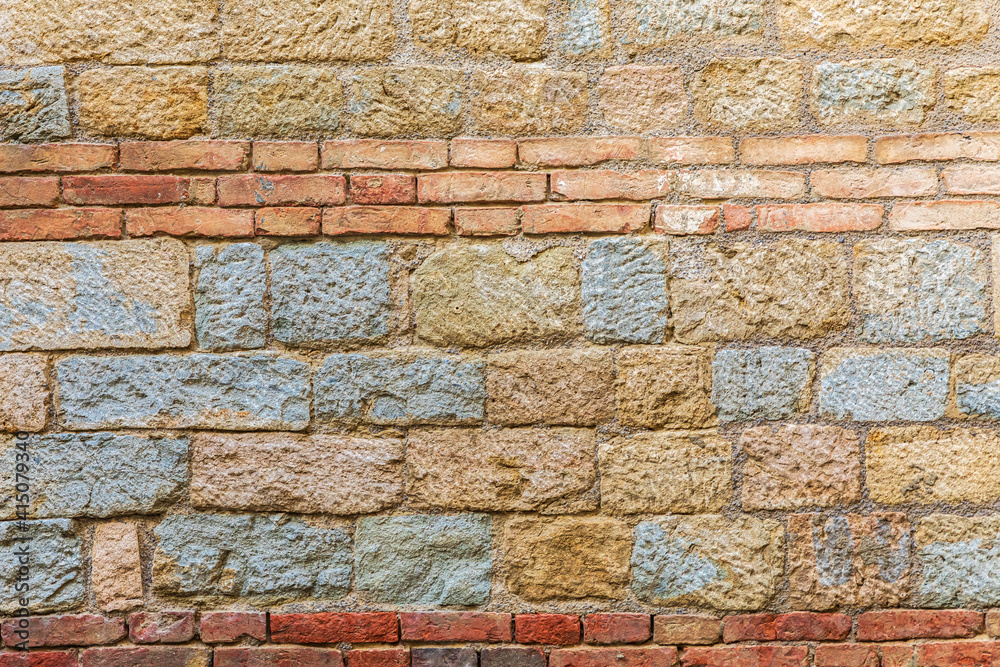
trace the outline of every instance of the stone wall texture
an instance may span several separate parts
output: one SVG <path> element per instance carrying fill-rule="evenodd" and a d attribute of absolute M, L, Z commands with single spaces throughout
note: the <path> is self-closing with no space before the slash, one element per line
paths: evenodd
<path fill-rule="evenodd" d="M 0 0 L 0 527 L 0 667 L 997 667 L 1000 652 L 1000 2 L 987 0 Z"/>

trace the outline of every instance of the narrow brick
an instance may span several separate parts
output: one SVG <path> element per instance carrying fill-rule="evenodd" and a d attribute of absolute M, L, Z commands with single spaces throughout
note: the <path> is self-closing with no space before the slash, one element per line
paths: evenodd
<path fill-rule="evenodd" d="M 522 202 L 544 201 L 546 196 L 547 178 L 545 173 L 523 172 L 449 172 L 437 174 L 421 174 L 417 180 L 417 198 L 422 203 L 502 202 L 503 201 Z"/>
<path fill-rule="evenodd" d="M 730 137 L 657 137 L 648 139 L 649 160 L 654 163 L 687 165 L 702 164 L 726 164 L 735 161 L 735 150 Z"/>
<path fill-rule="evenodd" d="M 386 206 L 348 206 L 323 209 L 322 231 L 324 235 L 361 234 L 447 235 L 449 231 L 448 226 L 451 219 L 451 210 L 446 208 L 399 207 Z"/>
<path fill-rule="evenodd" d="M 128 616 L 129 637 L 132 642 L 138 644 L 165 643 L 182 643 L 192 640 L 195 634 L 195 622 L 194 611 L 188 610 L 177 611 L 135 612 Z"/>
<path fill-rule="evenodd" d="M 546 205 L 525 205 L 522 210 L 522 230 L 528 234 L 537 234 L 567 232 L 625 233 L 639 231 L 646 227 L 649 220 L 650 209 L 649 205 L 597 204 L 546 204 Z"/>
<path fill-rule="evenodd" d="M 855 644 L 837 644 L 816 646 L 814 660 L 815 667 L 879 667 L 880 663 L 878 647 L 874 646 Z"/>
<path fill-rule="evenodd" d="M 984 616 L 982 612 L 963 610 L 890 610 L 862 613 L 858 618 L 858 626 L 857 637 L 859 641 L 895 641 L 922 638 L 947 639 L 973 637 L 984 630 Z"/>
<path fill-rule="evenodd" d="M 880 204 L 855 204 L 825 202 L 821 203 L 778 205 L 763 205 L 757 207 L 757 231 L 774 232 L 794 231 L 831 232 L 864 231 L 877 229 L 882 224 L 883 208 Z"/>
<path fill-rule="evenodd" d="M 509 207 L 483 208 L 473 207 L 465 208 L 454 208 L 454 221 L 457 233 L 463 236 L 477 236 L 510 235 L 516 234 L 520 229 L 519 208 Z"/>
<path fill-rule="evenodd" d="M 698 170 L 682 171 L 678 173 L 678 191 L 683 195 L 705 199 L 718 199 L 742 197 L 784 199 L 802 197 L 805 193 L 805 175 L 798 172 L 754 170 L 707 170 Z"/>
<path fill-rule="evenodd" d="M 233 171 L 241 169 L 244 165 L 250 146 L 249 142 L 241 141 L 171 141 L 151 142 L 125 142 L 120 145 L 120 159 L 119 168 L 123 170 L 138 171 L 201 170 L 212 171 Z"/>
<path fill-rule="evenodd" d="M 472 612 L 400 612 L 401 637 L 402 641 L 443 642 L 508 642 L 512 640 L 512 620 L 510 614 L 502 613 Z"/>
<path fill-rule="evenodd" d="M 343 658 L 341 652 L 336 649 L 288 646 L 261 646 L 259 647 L 223 647 L 214 649 L 213 667 L 343 667 Z"/>
<path fill-rule="evenodd" d="M 413 203 L 416 199 L 416 182 L 414 176 L 407 174 L 352 174 L 350 181 L 350 194 L 352 204 L 404 204 Z"/>
<path fill-rule="evenodd" d="M 962 165 L 946 168 L 942 171 L 942 175 L 946 191 L 950 194 L 968 195 L 973 194 L 1000 194 L 1000 168 L 994 165 L 987 166 L 975 165 Z"/>
<path fill-rule="evenodd" d="M 287 175 L 269 176 L 251 175 L 223 176 L 218 179 L 219 206 L 283 206 L 294 205 L 311 206 L 340 205 L 346 202 L 346 180 L 342 175 L 317 174 L 315 175 Z"/>
<path fill-rule="evenodd" d="M 556 171 L 551 174 L 552 200 L 587 200 L 620 199 L 643 201 L 667 196 L 672 191 L 673 172 L 660 170 L 643 170 L 638 172 L 626 173 L 608 170 L 587 170 L 583 171 Z"/>
<path fill-rule="evenodd" d="M 27 640 L 30 647 L 86 646 L 114 644 L 126 636 L 125 624 L 122 618 L 111 618 L 90 614 L 69 615 L 37 616 L 27 618 L 28 628 L 23 628 L 20 624 L 23 619 L 6 619 L 0 625 L 0 634 L 5 645 L 13 646 Z"/>
<path fill-rule="evenodd" d="M 709 645 L 717 643 L 721 637 L 722 621 L 716 617 L 681 614 L 673 615 L 655 615 L 653 625 L 653 631 L 654 641 L 659 644 L 696 645 Z"/>
<path fill-rule="evenodd" d="M 652 636 L 651 618 L 649 614 L 635 613 L 600 613 L 585 615 L 583 623 L 583 630 L 584 642 L 590 644 L 617 644 L 640 643 L 648 641 Z"/>
<path fill-rule="evenodd" d="M 271 635 L 272 641 L 302 644 L 318 643 L 323 644 L 343 642 L 396 642 L 399 638 L 396 612 L 371 612 L 369 613 L 308 613 L 272 614 L 270 618 Z"/>
<path fill-rule="evenodd" d="M 118 154 L 117 146 L 110 144 L 96 144 L 66 143 L 64 144 L 0 144 L 0 173 L 33 172 L 86 172 L 114 167 Z"/>
<path fill-rule="evenodd" d="M 211 649 L 194 646 L 169 647 L 165 646 L 147 647 L 138 647 L 123 646 L 119 647 L 95 648 L 81 652 L 80 667 L 208 667 L 211 663 Z M 263 667 L 258 665 L 243 664 L 239 667 Z M 216 661 L 213 667 L 222 667 L 222 663 Z"/>
<path fill-rule="evenodd" d="M 126 228 L 130 236 L 137 237 L 163 233 L 178 236 L 209 237 L 249 237 L 254 235 L 254 210 L 227 210 L 203 207 L 130 208 L 126 213 Z"/>
<path fill-rule="evenodd" d="M 181 203 L 188 200 L 189 179 L 173 176 L 141 175 L 101 175 L 99 176 L 69 176 L 63 178 L 63 197 L 67 203 L 79 205 L 95 204 L 100 205 Z"/>
<path fill-rule="evenodd" d="M 27 653 L 20 650 L 0 653 L 0 667 L 79 667 L 76 651 L 43 651 Z"/>
<path fill-rule="evenodd" d="M 0 211 L 0 241 L 33 241 L 102 238 L 117 238 L 121 237 L 122 211 L 118 209 L 81 208 L 77 209 L 25 209 Z"/>
<path fill-rule="evenodd" d="M 660 204 L 656 208 L 653 226 L 655 233 L 677 235 L 712 234 L 717 230 L 721 221 L 720 210 L 717 206 L 673 205 Z"/>
<path fill-rule="evenodd" d="M 808 647 L 802 646 L 741 646 L 737 647 L 696 647 L 685 649 L 681 662 L 682 667 L 758 667 L 808 667 Z"/>
<path fill-rule="evenodd" d="M 410 649 L 406 647 L 395 647 L 391 648 L 377 648 L 351 649 L 346 652 L 346 667 L 410 667 L 411 663 Z"/>
<path fill-rule="evenodd" d="M 982 641 L 970 642 L 931 642 L 920 644 L 915 647 L 916 663 L 917 667 L 991 667 L 1000 663 L 1000 642 Z"/>
<path fill-rule="evenodd" d="M 1000 609 L 991 609 L 986 612 L 985 623 L 986 634 L 991 637 L 995 638 L 1000 637 Z"/>
<path fill-rule="evenodd" d="M 876 139 L 874 152 L 876 161 L 882 164 L 892 164 L 910 161 L 938 161 L 962 159 L 968 159 L 980 161 L 1000 161 L 1000 132 L 971 132 L 969 133 L 936 133 L 887 136 Z"/>
<path fill-rule="evenodd" d="M 858 135 L 848 136 L 809 135 L 786 137 L 750 137 L 743 139 L 740 143 L 741 162 L 745 164 L 762 165 L 791 165 L 823 163 L 865 162 L 867 151 L 867 137 Z"/>
<path fill-rule="evenodd" d="M 534 165 L 551 166 L 585 166 L 607 161 L 629 161 L 646 157 L 646 141 L 640 137 L 620 136 L 608 137 L 563 137 L 523 139 L 518 142 L 518 156 L 521 162 Z"/>
<path fill-rule="evenodd" d="M 931 202 L 905 202 L 896 204 L 890 213 L 889 220 L 890 229 L 897 231 L 970 230 L 975 229 L 1000 229 L 1000 202 L 981 200 L 940 200 Z"/>
<path fill-rule="evenodd" d="M 59 201 L 59 179 L 52 177 L 1 177 L 0 182 L 0 207 L 20 207 L 37 206 L 42 207 L 55 206 Z"/>
<path fill-rule="evenodd" d="M 934 195 L 938 188 L 938 180 L 936 170 L 932 168 L 917 167 L 870 169 L 865 168 L 845 169 L 824 169 L 812 171 L 810 181 L 814 194 L 824 197 L 843 199 L 854 199 L 884 197 L 918 197 Z"/>
<path fill-rule="evenodd" d="M 504 647 L 484 647 L 480 652 L 480 667 L 546 667 L 547 662 L 544 650 L 540 647 L 502 646 Z"/>
<path fill-rule="evenodd" d="M 724 203 L 722 206 L 723 216 L 725 223 L 725 232 L 745 231 L 749 229 L 753 223 L 752 214 L 752 210 L 750 207 L 734 204 Z"/>
<path fill-rule="evenodd" d="M 576 615 L 539 613 L 537 614 L 519 614 L 514 617 L 515 629 L 515 641 L 525 644 L 572 645 L 580 642 L 581 632 L 580 618 Z"/>
<path fill-rule="evenodd" d="M 320 234 L 321 222 L 321 212 L 320 208 L 304 207 L 268 207 L 259 209 L 254 212 L 255 222 L 255 234 L 263 236 L 314 236 Z"/>
<path fill-rule="evenodd" d="M 232 643 L 245 638 L 255 639 L 262 642 L 267 640 L 267 614 L 263 612 L 222 611 L 218 612 L 201 612 L 198 631 L 201 641 L 208 643 Z"/>
<path fill-rule="evenodd" d="M 549 660 L 549 667 L 607 667 L 611 665 L 618 667 L 676 667 L 678 652 L 674 647 L 651 647 L 647 648 L 615 647 L 607 648 L 556 649 L 551 652 Z"/>
<path fill-rule="evenodd" d="M 448 144 L 444 141 L 368 140 L 352 140 L 327 141 L 322 144 L 322 169 L 347 169 L 428 170 L 442 169 L 448 165 Z"/>
<path fill-rule="evenodd" d="M 254 171 L 273 172 L 280 172 L 284 171 L 297 172 L 315 171 L 319 164 L 319 150 L 317 142 L 305 141 L 254 141 L 251 164 Z"/>
<path fill-rule="evenodd" d="M 830 613 L 792 612 L 778 615 L 776 623 L 776 639 L 780 641 L 842 641 L 850 634 L 852 627 L 852 618 L 844 614 Z"/>
<path fill-rule="evenodd" d="M 517 143 L 511 139 L 488 139 L 456 138 L 451 141 L 450 165 L 454 167 L 466 168 L 499 169 L 511 167 L 516 163 L 517 155 Z"/>
<path fill-rule="evenodd" d="M 96 526 L 92 551 L 91 580 L 96 599 L 103 610 L 112 611 L 133 608 L 141 605 L 143 596 L 142 573 L 137 526 L 132 523 L 113 521 L 100 523 Z"/>

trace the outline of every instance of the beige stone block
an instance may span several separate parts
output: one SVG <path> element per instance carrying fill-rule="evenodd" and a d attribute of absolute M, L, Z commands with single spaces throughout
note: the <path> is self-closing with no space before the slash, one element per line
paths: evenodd
<path fill-rule="evenodd" d="M 936 103 L 936 68 L 924 67 L 912 60 L 902 59 L 866 59 L 841 62 L 824 62 L 815 67 L 812 74 L 811 101 L 814 113 L 820 122 L 827 125 L 850 125 L 861 123 L 895 127 L 919 125 Z"/>
<path fill-rule="evenodd" d="M 558 4 L 559 9 L 565 11 L 565 18 L 561 25 L 561 30 L 557 38 L 561 55 L 572 58 L 607 58 L 613 53 L 613 37 L 610 0 L 562 0 Z"/>
<path fill-rule="evenodd" d="M 344 103 L 343 86 L 333 70 L 306 66 L 251 66 L 239 65 L 224 69 L 218 69 L 213 72 L 214 105 L 220 134 L 224 136 L 271 137 L 282 138 L 333 134 L 340 126 Z"/>
<path fill-rule="evenodd" d="M 978 122 L 993 122 L 1000 121 L 1000 67 L 969 67 L 947 71 L 944 76 L 945 101 L 950 109 L 962 114 L 967 120 Z"/>
<path fill-rule="evenodd" d="M 91 560 L 91 580 L 98 605 L 105 611 L 119 611 L 143 605 L 143 586 L 137 528 L 134 524 L 122 522 L 105 522 L 96 525 Z"/>
<path fill-rule="evenodd" d="M 600 78 L 598 86 L 598 107 L 605 121 L 616 129 L 628 132 L 645 133 L 667 130 L 684 121 L 689 104 L 680 67 L 626 65 L 606 68 Z"/>
<path fill-rule="evenodd" d="M 351 79 L 350 125 L 353 132 L 366 136 L 394 136 L 399 135 L 448 136 L 458 133 L 462 127 L 465 102 L 464 75 L 460 70 L 430 67 L 402 67 L 398 68 L 375 68 L 359 70 Z"/>
<path fill-rule="evenodd" d="M 622 349 L 617 358 L 616 399 L 618 420 L 625 425 L 646 427 L 699 428 L 716 425 L 717 421 L 711 399 L 711 372 L 709 355 L 703 348 L 669 345 L 661 347 L 634 347 Z"/>
<path fill-rule="evenodd" d="M 545 21 L 548 4 L 547 0 L 409 0 L 408 9 L 415 41 L 435 49 L 456 46 L 467 49 L 471 54 L 479 56 L 491 53 L 508 56 L 517 60 L 538 59 L 542 54 L 542 46 L 547 34 Z"/>
<path fill-rule="evenodd" d="M 516 66 L 508 70 L 487 71 L 477 70 L 473 73 L 472 84 L 476 94 L 472 103 L 472 118 L 477 130 L 509 136 L 573 132 L 581 129 L 586 120 L 588 100 L 586 73 L 572 72 Z"/>
<path fill-rule="evenodd" d="M 713 61 L 696 74 L 692 88 L 694 114 L 699 121 L 720 130 L 772 130 L 790 128 L 798 123 L 800 98 L 802 91 L 802 65 L 799 61 L 774 58 L 755 59 L 733 58 Z"/>
<path fill-rule="evenodd" d="M 20 431 L 35 432 L 44 429 L 46 422 L 49 393 L 45 372 L 46 362 L 44 356 L 32 354 L 0 354 L 0 431 L 16 432 Z"/>
<path fill-rule="evenodd" d="M 765 2 L 761 0 L 637 0 L 624 4 L 620 27 L 625 32 L 624 45 L 631 53 L 672 46 L 683 40 L 710 40 L 714 43 L 725 42 L 749 43 L 758 41 L 762 36 L 765 19 Z"/>

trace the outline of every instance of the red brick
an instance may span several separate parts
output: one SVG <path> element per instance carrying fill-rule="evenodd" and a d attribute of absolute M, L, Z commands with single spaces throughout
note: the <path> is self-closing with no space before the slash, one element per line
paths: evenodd
<path fill-rule="evenodd" d="M 449 233 L 448 225 L 451 218 L 451 210 L 446 208 L 399 207 L 384 206 L 349 206 L 324 209 L 322 229 L 324 235 L 361 234 L 375 233 L 384 234 L 445 235 Z"/>
<path fill-rule="evenodd" d="M 81 667 L 208 667 L 211 660 L 211 649 L 192 646 L 167 646 L 135 647 L 123 646 L 119 647 L 98 648 L 85 650 L 81 655 Z M 219 663 L 215 662 L 215 667 L 219 667 Z M 250 667 L 249 664 L 241 667 Z"/>
<path fill-rule="evenodd" d="M 225 210 L 216 208 L 188 207 L 151 208 L 129 209 L 126 213 L 126 228 L 130 236 L 147 236 L 159 233 L 164 233 L 177 236 L 227 237 L 248 237 L 254 234 L 254 210 Z"/>
<path fill-rule="evenodd" d="M 343 667 L 343 659 L 340 651 L 336 649 L 286 646 L 267 646 L 265 647 L 225 647 L 215 649 L 213 667 Z"/>
<path fill-rule="evenodd" d="M 28 652 L 4 652 L 0 653 L 0 667 L 77 667 L 78 663 L 75 652 L 56 651 Z"/>
<path fill-rule="evenodd" d="M 966 195 L 973 194 L 1000 194 L 1000 169 L 995 165 L 984 166 L 980 165 L 962 165 L 946 168 L 942 171 L 942 175 L 946 191 L 950 194 Z"/>
<path fill-rule="evenodd" d="M 131 641 L 138 644 L 161 643 L 183 643 L 191 640 L 195 634 L 195 622 L 194 611 L 186 610 L 178 611 L 134 612 L 128 616 L 129 636 Z"/>
<path fill-rule="evenodd" d="M 448 163 L 448 145 L 446 141 L 369 140 L 340 140 L 324 142 L 322 149 L 322 168 L 327 169 L 346 169 L 429 170 L 445 168 Z"/>
<path fill-rule="evenodd" d="M 320 234 L 321 220 L 321 212 L 320 208 L 298 207 L 269 207 L 255 210 L 255 230 L 257 235 L 270 236 L 313 236 Z"/>
<path fill-rule="evenodd" d="M 480 667 L 546 667 L 546 656 L 544 650 L 540 647 L 504 646 L 497 647 L 484 647 L 480 652 Z"/>
<path fill-rule="evenodd" d="M 389 648 L 356 649 L 348 650 L 346 654 L 346 667 L 410 667 L 410 652 L 408 648 L 402 647 Z"/>
<path fill-rule="evenodd" d="M 270 618 L 271 635 L 272 641 L 294 643 L 378 642 L 396 642 L 399 638 L 399 631 L 395 612 L 364 612 L 360 613 L 314 613 L 272 614 Z"/>
<path fill-rule="evenodd" d="M 255 171 L 274 172 L 287 171 L 298 172 L 315 171 L 319 164 L 319 151 L 317 142 L 301 141 L 255 141 L 253 145 L 252 166 Z"/>
<path fill-rule="evenodd" d="M 585 170 L 581 171 L 556 171 L 551 174 L 552 200 L 587 200 L 620 199 L 643 201 L 667 196 L 672 190 L 674 172 L 661 170 L 645 170 L 629 173 L 624 173 L 608 170 Z"/>
<path fill-rule="evenodd" d="M 816 646 L 814 660 L 815 667 L 879 667 L 879 656 L 878 647 L 858 644 L 837 644 Z"/>
<path fill-rule="evenodd" d="M 109 144 L 83 144 L 68 143 L 64 144 L 40 144 L 34 145 L 0 144 L 0 173 L 23 172 L 76 172 L 95 171 L 100 169 L 113 167 L 117 159 L 117 147 Z"/>
<path fill-rule="evenodd" d="M 518 142 L 518 158 L 523 163 L 551 166 L 582 166 L 595 164 L 606 161 L 632 160 L 646 158 L 646 141 L 640 137 L 622 136 L 608 136 L 604 137 L 564 137 L 523 139 Z"/>
<path fill-rule="evenodd" d="M 915 648 L 916 658 L 916 667 L 1000 667 L 1000 642 L 986 641 L 972 641 L 970 642 L 935 642 L 919 644 Z"/>
<path fill-rule="evenodd" d="M 491 642 L 506 642 L 512 640 L 511 615 L 504 613 L 466 612 L 400 612 L 400 619 L 403 641 L 445 642 L 456 641 Z"/>
<path fill-rule="evenodd" d="M 540 613 L 542 614 L 522 614 L 514 616 L 515 628 L 515 640 L 520 643 L 530 644 L 534 643 L 556 645 L 565 645 L 576 644 L 580 642 L 581 632 L 580 619 L 576 615 Z"/>
<path fill-rule="evenodd" d="M 522 172 L 510 172 L 453 172 L 434 174 L 420 174 L 417 180 L 417 198 L 422 203 L 500 202 L 505 201 L 527 202 L 542 201 L 546 198 L 547 178 L 544 173 Z"/>
<path fill-rule="evenodd" d="M 890 228 L 895 231 L 969 230 L 974 229 L 1000 229 L 1000 203 L 995 201 L 977 200 L 940 200 L 929 202 L 902 202 L 895 205 L 889 215 Z"/>
<path fill-rule="evenodd" d="M 596 204 L 549 204 L 547 205 L 530 205 L 522 207 L 522 228 L 525 233 L 534 234 L 565 232 L 591 232 L 624 233 L 642 230 L 649 223 L 650 205 Z"/>
<path fill-rule="evenodd" d="M 883 164 L 898 163 L 917 160 L 928 161 L 954 160 L 962 158 L 983 161 L 995 161 L 1000 159 L 1000 132 L 971 132 L 967 133 L 935 133 L 887 136 L 876 139 L 874 153 L 876 161 Z"/>
<path fill-rule="evenodd" d="M 721 635 L 722 623 L 720 619 L 714 617 L 680 614 L 676 615 L 655 615 L 653 624 L 654 642 L 661 644 L 702 645 L 710 645 L 719 641 Z"/>
<path fill-rule="evenodd" d="M 778 615 L 776 623 L 776 639 L 780 641 L 840 641 L 846 639 L 852 628 L 852 619 L 845 614 L 833 613 L 792 612 Z"/>
<path fill-rule="evenodd" d="M 100 175 L 98 176 L 69 176 L 63 178 L 63 198 L 68 203 L 80 205 L 92 204 L 105 205 L 134 204 L 157 204 L 180 203 L 188 200 L 189 179 L 183 177 L 155 175 Z"/>
<path fill-rule="evenodd" d="M 864 168 L 848 169 L 824 169 L 811 172 L 810 180 L 814 194 L 824 197 L 850 199 L 884 197 L 916 197 L 934 195 L 938 189 L 938 177 L 935 169 L 922 167 L 868 169 Z"/>
<path fill-rule="evenodd" d="M 416 185 L 414 176 L 407 174 L 352 174 L 350 181 L 350 196 L 353 204 L 402 204 L 413 203 L 416 199 Z"/>
<path fill-rule="evenodd" d="M 735 646 L 714 648 L 698 647 L 685 649 L 681 662 L 682 667 L 808 667 L 808 648 L 803 646 Z"/>
<path fill-rule="evenodd" d="M 919 638 L 933 638 L 942 639 L 972 637 L 982 631 L 984 626 L 984 616 L 982 612 L 962 610 L 892 610 L 862 613 L 858 619 L 858 632 L 857 636 L 859 641 L 892 641 Z"/>
<path fill-rule="evenodd" d="M 313 175 L 279 175 L 275 176 L 249 175 L 223 176 L 218 179 L 219 206 L 282 206 L 295 205 L 310 206 L 339 205 L 346 202 L 346 179 L 340 175 L 315 174 Z"/>
<path fill-rule="evenodd" d="M 657 137 L 648 139 L 649 160 L 654 163 L 661 164 L 724 164 L 733 162 L 735 158 L 735 150 L 731 139 L 727 137 Z"/>
<path fill-rule="evenodd" d="M 452 167 L 495 169 L 512 167 L 516 163 L 517 149 L 516 141 L 509 139 L 484 139 L 458 138 L 451 141 L 450 162 Z"/>
<path fill-rule="evenodd" d="M 656 207 L 653 229 L 656 233 L 677 235 L 708 234 L 714 233 L 718 229 L 721 219 L 719 207 L 713 206 L 677 205 L 667 205 L 661 204 Z"/>
<path fill-rule="evenodd" d="M 30 241 L 99 238 L 116 238 L 121 237 L 122 211 L 117 209 L 83 208 L 79 209 L 49 209 L 35 210 L 25 209 L 0 211 L 0 241 Z"/>
<path fill-rule="evenodd" d="M 27 619 L 5 619 L 0 626 L 0 634 L 6 646 L 15 646 L 29 639 L 29 647 L 82 646 L 113 644 L 126 636 L 125 626 L 122 619 L 89 614 L 27 617 Z M 27 628 L 22 625 L 26 620 Z"/>
<path fill-rule="evenodd" d="M 616 647 L 614 648 L 586 649 L 556 649 L 551 652 L 549 660 L 549 667 L 637 667 L 675 667 L 677 660 L 677 650 L 673 647 L 654 647 L 648 648 Z"/>
<path fill-rule="evenodd" d="M 230 643 L 246 637 L 263 641 L 267 640 L 267 617 L 265 612 L 256 612 L 223 611 L 219 612 L 205 612 L 200 615 L 199 634 L 202 641 L 208 643 Z"/>
<path fill-rule="evenodd" d="M 723 215 L 725 222 L 725 232 L 746 231 L 752 226 L 752 211 L 750 207 L 734 204 L 724 203 L 722 206 Z"/>
<path fill-rule="evenodd" d="M 641 643 L 649 640 L 652 636 L 651 619 L 650 614 L 634 613 L 599 613 L 586 615 L 583 622 L 583 630 L 584 642 L 590 644 L 616 644 Z"/>
<path fill-rule="evenodd" d="M 519 208 L 471 208 L 454 208 L 454 215 L 455 227 L 459 235 L 470 236 L 513 235 L 520 231 Z"/>
<path fill-rule="evenodd" d="M 806 136 L 774 137 L 751 137 L 743 139 L 740 143 L 741 162 L 745 164 L 762 165 L 792 165 L 822 163 L 865 162 L 867 158 L 867 137 L 855 135 L 850 136 L 808 135 Z"/>
<path fill-rule="evenodd" d="M 881 659 L 881 667 L 914 667 L 914 645 L 910 644 L 902 644 L 898 645 L 883 645 L 878 647 Z"/>
<path fill-rule="evenodd" d="M 414 647 L 411 652 L 411 667 L 477 667 L 478 661 L 478 655 L 476 649 L 472 647 L 461 648 L 457 647 Z"/>
<path fill-rule="evenodd" d="M 242 169 L 246 159 L 250 144 L 244 141 L 196 141 L 125 142 L 120 145 L 120 155 L 119 168 L 123 170 L 147 171 L 192 170 L 231 171 Z"/>
<path fill-rule="evenodd" d="M 681 170 L 677 175 L 678 190 L 682 195 L 704 199 L 757 198 L 789 199 L 804 196 L 806 189 L 805 175 L 797 172 L 782 171 L 713 169 Z"/>
<path fill-rule="evenodd" d="M 55 206 L 59 200 L 59 179 L 52 177 L 1 177 L 0 182 L 0 206 L 4 207 L 25 206 Z"/>
<path fill-rule="evenodd" d="M 996 637 L 1000 637 L 1000 609 L 991 609 L 986 612 L 985 621 L 985 629 L 988 636 L 996 638 Z"/>
<path fill-rule="evenodd" d="M 751 614 L 747 615 L 740 615 L 726 616 L 723 620 L 723 641 L 727 643 L 743 641 L 775 641 L 777 633 L 776 627 L 778 615 L 773 614 Z"/>
<path fill-rule="evenodd" d="M 880 204 L 854 204 L 830 202 L 821 203 L 778 205 L 763 205 L 757 207 L 757 231 L 774 232 L 795 231 L 828 232 L 863 231 L 877 229 L 882 223 L 884 210 Z"/>

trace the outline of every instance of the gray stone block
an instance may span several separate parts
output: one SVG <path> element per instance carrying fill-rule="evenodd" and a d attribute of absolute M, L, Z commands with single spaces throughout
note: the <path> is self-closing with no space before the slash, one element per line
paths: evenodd
<path fill-rule="evenodd" d="M 197 247 L 196 267 L 199 271 L 195 294 L 196 330 L 199 347 L 216 350 L 251 349 L 265 347 L 266 340 L 267 315 L 264 304 L 267 282 L 263 248 L 255 243 L 241 243 L 222 247 L 202 246 Z"/>
<path fill-rule="evenodd" d="M 30 142 L 63 138 L 70 136 L 71 130 L 69 118 L 67 94 L 63 67 L 54 66 L 50 67 L 36 67 L 25 70 L 0 70 L 0 141 Z"/>
<path fill-rule="evenodd" d="M 7 593 L 0 597 L 0 613 L 10 615 L 19 608 L 16 590 L 20 565 L 17 554 L 27 548 L 29 555 L 30 610 L 33 614 L 75 610 L 85 603 L 85 572 L 83 566 L 82 541 L 77 535 L 78 523 L 68 519 L 48 519 L 32 521 L 13 521 L 0 523 L 0 549 L 5 565 L 0 571 L 0 584 Z M 23 542 L 26 537 L 30 537 L 30 543 Z"/>
<path fill-rule="evenodd" d="M 933 68 L 922 69 L 915 61 L 898 59 L 873 59 L 842 62 L 822 62 L 814 68 L 812 90 L 814 111 L 822 123 L 833 124 L 864 122 L 895 126 L 919 124 L 923 121 L 925 113 L 935 104 L 935 73 Z"/>
<path fill-rule="evenodd" d="M 763 419 L 771 420 L 791 417 L 795 412 L 807 409 L 815 355 L 807 349 L 776 347 L 757 347 L 750 349 L 729 349 L 717 351 L 713 360 L 712 401 L 717 409 L 720 421 Z"/>

